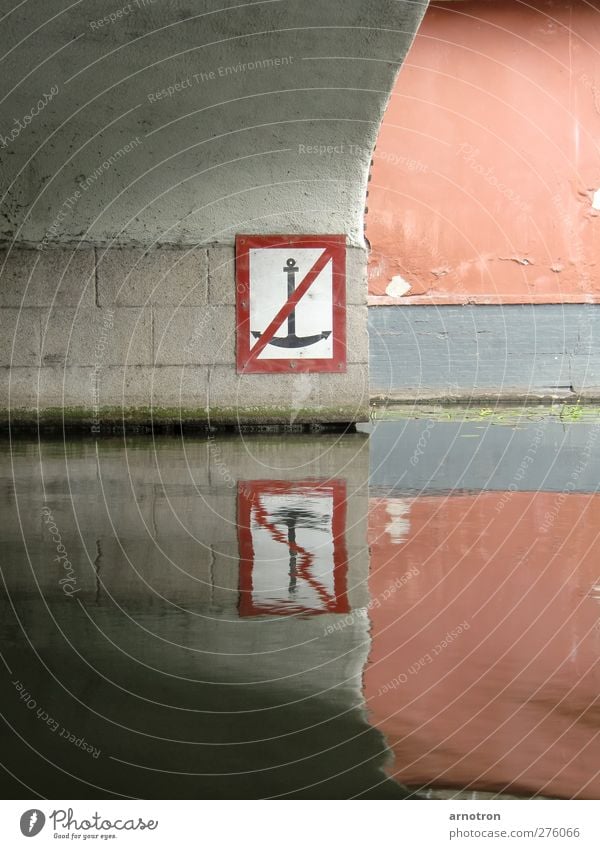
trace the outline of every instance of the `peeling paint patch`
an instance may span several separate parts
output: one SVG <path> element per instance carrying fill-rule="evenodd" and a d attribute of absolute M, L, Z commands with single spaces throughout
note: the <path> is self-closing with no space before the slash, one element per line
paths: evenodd
<path fill-rule="evenodd" d="M 516 256 L 510 257 L 499 257 L 498 259 L 501 261 L 512 261 L 524 266 L 534 265 L 533 261 L 527 258 L 523 258 Z"/>
<path fill-rule="evenodd" d="M 400 297 L 409 292 L 412 287 L 406 280 L 399 275 L 395 275 L 386 288 L 386 295 L 394 297 Z"/>
<path fill-rule="evenodd" d="M 599 189 L 594 192 L 592 199 L 592 208 L 596 210 L 600 210 L 600 189 Z"/>

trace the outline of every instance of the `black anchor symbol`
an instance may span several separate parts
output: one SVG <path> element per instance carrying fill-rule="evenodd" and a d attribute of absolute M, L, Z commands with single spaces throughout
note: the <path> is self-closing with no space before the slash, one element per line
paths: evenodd
<path fill-rule="evenodd" d="M 324 331 L 318 334 L 304 337 L 297 337 L 295 330 L 295 307 L 288 316 L 287 321 L 288 332 L 286 337 L 274 337 L 269 340 L 268 344 L 284 348 L 297 348 L 312 345 L 323 339 L 327 339 L 330 335 L 332 331 Z M 283 271 L 287 273 L 287 292 L 289 301 L 295 290 L 295 276 L 299 269 L 294 258 L 288 258 Z M 253 336 L 257 339 L 261 336 L 262 332 L 258 331 L 251 331 Z"/>

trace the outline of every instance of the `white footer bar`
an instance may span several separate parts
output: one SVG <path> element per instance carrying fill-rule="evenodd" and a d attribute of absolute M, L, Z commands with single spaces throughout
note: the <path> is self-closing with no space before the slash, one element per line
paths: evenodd
<path fill-rule="evenodd" d="M 10 849 L 14 847 L 77 844 L 123 847 L 160 846 L 166 849 L 250 847 L 259 846 L 263 849 L 322 849 L 333 847 L 374 849 L 379 846 L 394 849 L 461 847 L 495 847 L 499 849 L 537 847 L 560 847 L 564 849 L 598 849 L 600 845 L 600 801 L 509 801 L 503 800 L 359 801 L 174 801 L 162 800 L 140 801 L 60 801 L 22 800 L 0 802 L 0 846 Z"/>

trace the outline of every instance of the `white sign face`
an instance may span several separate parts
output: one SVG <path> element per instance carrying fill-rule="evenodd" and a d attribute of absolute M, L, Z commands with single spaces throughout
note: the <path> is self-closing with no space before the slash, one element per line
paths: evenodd
<path fill-rule="evenodd" d="M 255 346 L 266 329 L 300 283 L 323 255 L 325 249 L 291 248 L 259 249 L 249 250 L 250 307 L 249 336 L 248 342 L 250 350 Z M 331 359 L 333 355 L 333 285 L 332 261 L 330 257 L 325 266 L 264 349 L 257 354 L 256 360 L 310 358 Z"/>
<path fill-rule="evenodd" d="M 236 241 L 236 282 L 237 368 L 239 373 L 302 371 L 340 372 L 346 369 L 345 252 L 345 237 L 340 235 L 310 236 L 237 236 Z"/>

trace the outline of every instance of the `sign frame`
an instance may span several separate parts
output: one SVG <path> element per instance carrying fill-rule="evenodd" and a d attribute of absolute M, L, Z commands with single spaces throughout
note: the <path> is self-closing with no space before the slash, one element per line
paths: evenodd
<path fill-rule="evenodd" d="M 345 373 L 347 368 L 346 327 L 346 236 L 338 234 L 306 235 L 254 235 L 238 234 L 236 238 L 236 366 L 238 374 L 275 373 Z M 289 357 L 257 359 L 258 355 L 285 321 L 285 317 L 274 327 L 270 323 L 271 333 L 265 330 L 266 342 L 259 339 L 255 345 L 250 346 L 250 251 L 254 249 L 285 248 L 294 249 L 304 248 L 315 249 L 324 248 L 332 262 L 332 358 Z M 298 291 L 314 269 L 315 265 L 296 286 Z M 289 300 L 284 307 L 291 313 Z"/>
<path fill-rule="evenodd" d="M 301 615 L 346 614 L 350 612 L 348 593 L 348 569 L 349 565 L 346 538 L 346 518 L 347 504 L 346 481 L 342 479 L 316 479 L 296 481 L 272 480 L 266 479 L 238 481 L 237 523 L 240 565 L 239 580 L 239 617 Z M 264 495 L 286 495 L 300 493 L 311 495 L 331 495 L 333 499 L 333 510 L 331 522 L 333 553 L 334 598 L 328 603 L 326 611 L 308 608 L 293 610 L 286 605 L 255 605 L 253 601 L 253 573 L 255 561 L 251 524 L 253 506 Z"/>

